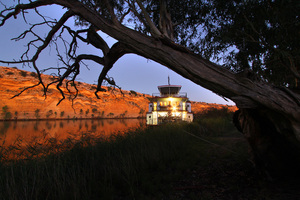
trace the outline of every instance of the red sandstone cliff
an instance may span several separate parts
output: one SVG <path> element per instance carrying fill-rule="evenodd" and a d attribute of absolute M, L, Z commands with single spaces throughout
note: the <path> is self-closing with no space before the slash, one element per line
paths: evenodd
<path fill-rule="evenodd" d="M 75 82 L 79 92 L 77 97 L 73 102 L 67 99 L 71 94 L 64 90 L 66 94 L 66 99 L 61 102 L 58 106 L 56 105 L 61 98 L 60 94 L 57 90 L 54 85 L 50 86 L 47 95 L 46 100 L 43 94 L 43 89 L 41 85 L 26 91 L 16 98 L 10 99 L 15 95 L 26 87 L 36 84 L 38 81 L 35 73 L 8 67 L 0 67 L 0 119 L 33 119 L 78 118 L 131 118 L 143 117 L 147 111 L 148 107 L 148 99 L 149 95 L 142 94 L 137 92 L 132 92 L 123 90 L 123 95 L 118 91 L 110 92 L 110 91 L 99 93 L 100 100 L 94 96 L 95 85 L 79 82 Z M 218 109 L 224 107 L 224 105 L 203 103 L 199 102 L 192 102 L 192 108 L 193 112 L 199 112 L 213 107 Z M 43 80 L 47 83 L 53 79 L 53 76 L 47 75 L 42 75 Z M 74 87 L 71 87 L 71 93 L 75 92 Z M 227 107 L 231 110 L 235 110 L 235 107 Z"/>

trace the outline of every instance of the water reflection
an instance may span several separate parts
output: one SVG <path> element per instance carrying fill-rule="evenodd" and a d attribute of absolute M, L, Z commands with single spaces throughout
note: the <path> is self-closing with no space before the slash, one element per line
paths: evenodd
<path fill-rule="evenodd" d="M 22 141 L 21 146 L 27 144 L 32 141 L 33 138 L 45 138 L 43 139 L 55 138 L 58 140 L 64 140 L 71 137 L 75 137 L 86 133 L 92 134 L 98 136 L 107 137 L 116 132 L 120 132 L 121 133 L 129 130 L 130 129 L 135 129 L 140 127 L 144 127 L 144 121 L 137 119 L 101 119 L 97 120 L 64 120 L 42 121 L 12 121 L 0 122 L 0 146 L 8 146 L 14 144 L 16 140 Z"/>

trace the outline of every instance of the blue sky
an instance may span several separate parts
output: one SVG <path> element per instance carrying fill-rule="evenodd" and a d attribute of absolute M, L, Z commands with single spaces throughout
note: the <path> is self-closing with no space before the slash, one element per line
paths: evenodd
<path fill-rule="evenodd" d="M 193 101 L 234 105 L 232 101 L 227 102 L 221 97 L 186 79 L 165 67 L 155 62 L 133 54 L 123 56 L 115 65 L 107 75 L 114 78 L 115 82 L 125 90 L 132 90 L 147 94 L 158 93 L 157 85 L 164 85 L 168 83 L 168 75 L 170 78 L 170 84 L 182 85 L 181 92 L 187 92 L 189 98 Z M 0 60 L 18 60 L 26 48 L 24 45 L 29 41 L 27 40 L 16 42 L 11 40 L 11 38 L 19 36 L 25 29 L 29 27 L 23 20 L 20 14 L 17 19 L 11 19 L 2 27 L 0 27 L 0 34 L 1 38 L 0 43 Z M 81 73 L 77 80 L 95 85 L 102 68 L 103 67 L 92 62 L 85 62 L 89 65 L 87 69 L 83 64 L 81 68 Z M 40 57 L 38 63 L 41 69 L 48 67 L 55 67 L 59 64 L 54 47 L 45 49 L 43 53 Z M 60 16 L 64 12 L 59 7 L 55 6 L 51 8 L 46 7 L 40 12 L 46 14 L 47 16 L 56 17 Z M 92 48 L 91 45 L 82 45 L 79 46 L 79 52 L 99 54 L 99 50 Z M 38 16 L 34 14 L 28 14 L 27 21 L 33 23 L 39 20 Z M 106 35 L 100 33 L 111 46 L 115 42 L 113 39 Z M 31 71 L 34 69 L 13 64 L 8 67 L 12 67 L 16 66 L 20 69 Z M 44 37 L 46 29 L 39 29 L 40 32 Z M 69 20 L 67 25 L 73 26 L 74 22 Z M 5 64 L 0 62 L 0 66 L 8 66 Z"/>

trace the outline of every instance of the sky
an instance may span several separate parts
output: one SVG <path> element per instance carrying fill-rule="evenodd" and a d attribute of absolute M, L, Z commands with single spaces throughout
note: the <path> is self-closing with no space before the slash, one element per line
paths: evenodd
<path fill-rule="evenodd" d="M 225 100 L 221 97 L 181 76 L 166 67 L 155 62 L 133 54 L 127 54 L 117 61 L 114 66 L 109 72 L 108 75 L 114 78 L 116 84 L 125 90 L 134 90 L 134 91 L 146 94 L 158 93 L 157 86 L 168 84 L 168 75 L 170 78 L 170 84 L 182 86 L 181 92 L 186 92 L 190 100 L 200 102 L 234 105 L 234 102 Z M 24 40 L 16 42 L 10 39 L 20 35 L 29 25 L 25 23 L 21 15 L 16 19 L 13 18 L 6 22 L 5 26 L 0 27 L 0 60 L 18 60 L 22 54 L 26 49 L 25 45 L 29 40 Z M 89 67 L 82 65 L 77 81 L 85 82 L 91 84 L 97 84 L 97 80 L 102 68 L 102 66 L 92 62 L 85 62 Z M 56 54 L 54 46 L 50 48 L 45 49 L 39 58 L 38 63 L 41 69 L 48 67 L 56 67 L 59 63 Z M 52 7 L 44 7 L 41 11 L 42 14 L 53 17 L 59 17 L 64 11 L 56 5 Z M 79 52 L 84 53 L 92 53 L 97 55 L 101 55 L 99 50 L 95 49 L 90 45 L 80 44 L 79 47 Z M 38 15 L 30 13 L 26 15 L 27 21 L 33 23 L 41 20 Z M 14 64 L 8 65 L 0 62 L 0 66 L 17 67 L 17 68 L 29 71 L 33 71 L 35 69 Z M 110 46 L 116 41 L 105 34 L 98 32 L 106 41 Z M 47 29 L 45 28 L 35 29 L 43 36 L 45 36 Z M 74 21 L 70 20 L 66 23 L 73 28 Z M 0 6 L 1 10 L 4 8 Z"/>

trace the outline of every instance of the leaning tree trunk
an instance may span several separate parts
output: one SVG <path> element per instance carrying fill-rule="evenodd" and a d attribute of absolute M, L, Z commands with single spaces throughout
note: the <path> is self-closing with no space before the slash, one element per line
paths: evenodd
<path fill-rule="evenodd" d="M 293 176 L 299 176 L 300 168 L 300 151 L 299 140 L 295 134 L 294 125 L 283 115 L 266 108 L 260 108 L 250 109 L 252 108 L 244 109 L 246 108 L 237 110 L 234 116 L 234 122 L 237 127 L 245 136 L 249 144 L 254 162 L 257 168 L 266 175 L 273 177 L 279 177 L 281 178 Z"/>
<path fill-rule="evenodd" d="M 72 11 L 85 19 L 100 30 L 131 48 L 131 52 L 155 61 L 167 67 L 193 82 L 206 88 L 220 95 L 233 100 L 240 109 L 236 114 L 235 122 L 248 140 L 257 166 L 268 171 L 273 174 L 278 174 L 297 171 L 300 164 L 300 95 L 283 88 L 277 88 L 268 84 L 257 81 L 253 76 L 248 74 L 240 75 L 234 74 L 218 65 L 210 62 L 180 46 L 169 41 L 163 38 L 153 38 L 130 29 L 114 21 L 109 20 L 102 17 L 96 12 L 76 1 L 68 0 L 53 0 L 58 4 L 68 7 Z"/>

